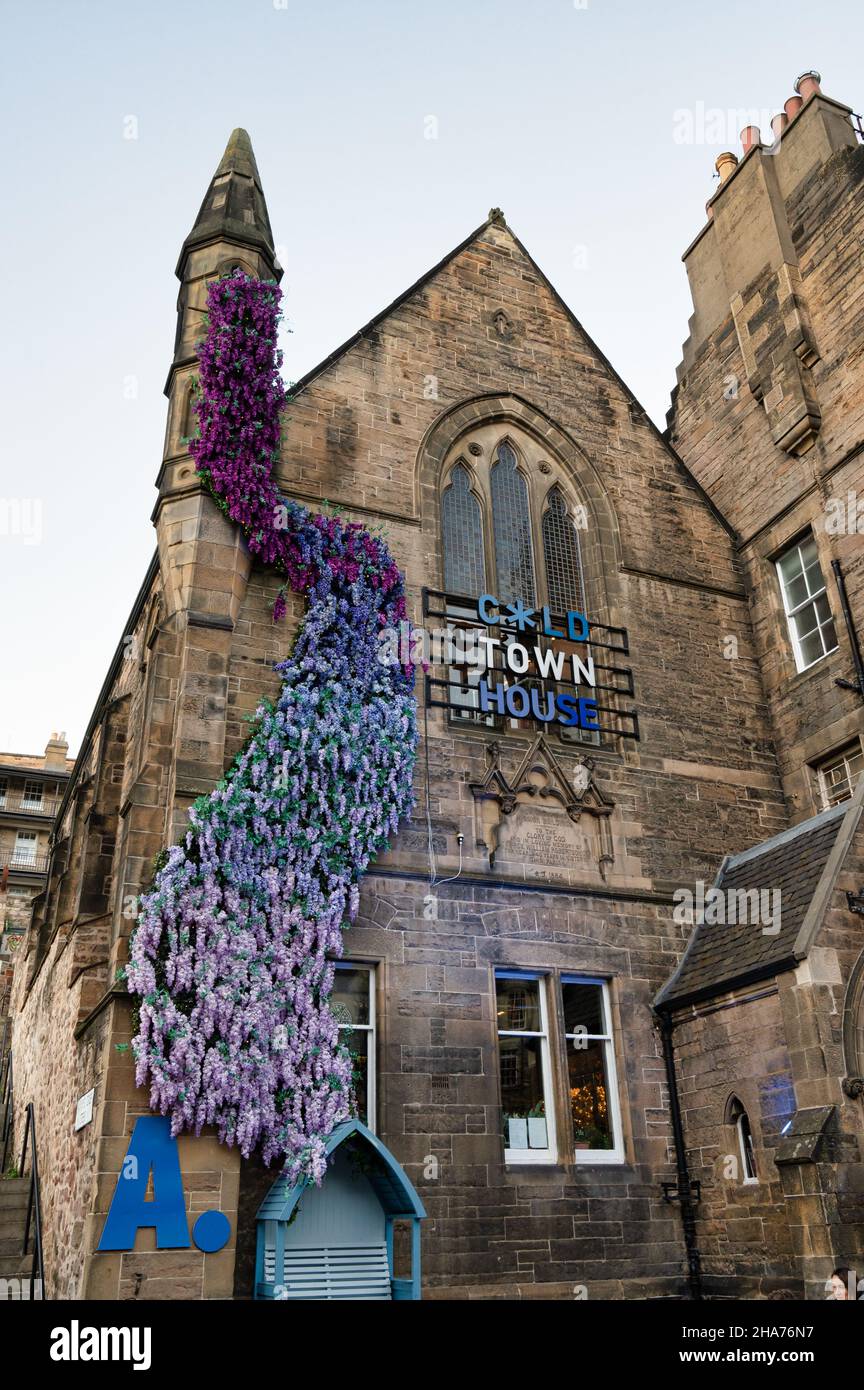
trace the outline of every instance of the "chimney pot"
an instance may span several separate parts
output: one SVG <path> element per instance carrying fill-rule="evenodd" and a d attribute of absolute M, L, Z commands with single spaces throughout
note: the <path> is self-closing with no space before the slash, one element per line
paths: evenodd
<path fill-rule="evenodd" d="M 761 144 L 761 133 L 759 127 L 750 125 L 743 128 L 740 134 L 740 136 L 745 156 L 750 149 Z"/>
<path fill-rule="evenodd" d="M 781 138 L 783 132 L 788 124 L 789 118 L 785 110 L 773 116 L 771 120 L 771 126 L 775 142 Z"/>
<path fill-rule="evenodd" d="M 798 114 L 803 104 L 803 99 L 797 95 L 788 99 L 784 105 L 784 110 L 790 122 Z"/>
<path fill-rule="evenodd" d="M 806 101 L 813 95 L 820 92 L 821 75 L 816 70 L 809 70 L 798 77 L 794 83 L 795 91 L 801 96 L 802 101 Z"/>
<path fill-rule="evenodd" d="M 731 175 L 738 166 L 738 157 L 732 152 L 727 151 L 720 154 L 715 161 L 715 169 L 719 175 L 721 186 Z"/>

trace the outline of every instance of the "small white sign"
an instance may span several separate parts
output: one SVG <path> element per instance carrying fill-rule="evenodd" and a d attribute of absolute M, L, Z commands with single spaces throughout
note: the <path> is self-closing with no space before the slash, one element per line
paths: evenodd
<path fill-rule="evenodd" d="M 92 1121 L 95 1088 L 93 1088 L 80 1098 L 77 1103 L 74 1130 L 77 1131 Z"/>

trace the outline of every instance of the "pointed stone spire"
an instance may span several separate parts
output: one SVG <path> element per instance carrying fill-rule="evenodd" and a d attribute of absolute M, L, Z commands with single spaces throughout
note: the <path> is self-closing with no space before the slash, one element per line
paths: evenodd
<path fill-rule="evenodd" d="M 183 279 L 186 258 L 193 249 L 222 241 L 256 249 L 263 254 L 274 277 L 282 275 L 276 265 L 272 233 L 265 199 L 251 141 L 247 132 L 238 128 L 233 131 L 204 199 L 194 226 L 184 242 L 177 270 L 178 277 Z"/>
<path fill-rule="evenodd" d="M 177 323 L 173 359 L 165 387 L 169 408 L 162 467 L 157 482 L 160 492 L 156 515 L 164 498 L 198 491 L 200 483 L 190 466 L 187 441 L 197 427 L 192 406 L 197 368 L 197 348 L 205 322 L 208 287 L 211 281 L 237 266 L 254 277 L 280 280 L 283 272 L 277 261 L 265 198 L 250 138 L 244 129 L 235 129 L 211 181 L 193 227 L 184 241 L 176 271 L 180 284 L 177 305 Z"/>

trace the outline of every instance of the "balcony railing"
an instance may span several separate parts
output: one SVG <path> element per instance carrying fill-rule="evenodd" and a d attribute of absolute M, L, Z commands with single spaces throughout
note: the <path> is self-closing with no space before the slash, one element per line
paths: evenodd
<path fill-rule="evenodd" d="M 60 804 L 60 798 L 55 797 L 29 798 L 22 793 L 7 792 L 4 796 L 0 796 L 0 814 L 25 815 L 35 815 L 53 819 Z"/>
<path fill-rule="evenodd" d="M 45 853 L 29 855 L 6 851 L 0 853 L 0 872 L 8 867 L 10 874 L 25 872 L 44 874 L 48 871 L 49 855 Z"/>

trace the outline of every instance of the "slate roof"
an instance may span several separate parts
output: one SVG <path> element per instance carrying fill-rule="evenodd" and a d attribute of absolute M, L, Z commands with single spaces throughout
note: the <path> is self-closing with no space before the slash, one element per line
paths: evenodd
<path fill-rule="evenodd" d="M 796 966 L 795 943 L 849 805 L 847 801 L 748 850 L 724 860 L 714 885 L 728 894 L 729 890 L 780 890 L 780 930 L 773 936 L 762 929 L 770 923 L 755 922 L 744 912 L 745 922 L 698 922 L 677 970 L 659 993 L 654 1004 L 664 1007 L 694 1002 Z"/>

